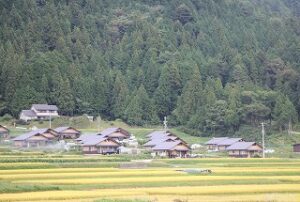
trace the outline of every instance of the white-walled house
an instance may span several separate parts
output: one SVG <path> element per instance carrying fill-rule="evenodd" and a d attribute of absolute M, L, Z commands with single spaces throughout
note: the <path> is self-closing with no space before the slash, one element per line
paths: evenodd
<path fill-rule="evenodd" d="M 32 120 L 37 120 L 37 119 L 41 120 L 45 119 L 54 118 L 59 116 L 58 112 L 58 108 L 56 105 L 40 104 L 33 104 L 30 110 L 22 110 L 20 115 L 20 119 L 26 121 L 26 122 Z"/>

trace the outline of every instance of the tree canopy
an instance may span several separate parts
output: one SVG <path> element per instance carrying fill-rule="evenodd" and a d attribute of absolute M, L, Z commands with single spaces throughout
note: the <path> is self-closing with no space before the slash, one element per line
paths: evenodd
<path fill-rule="evenodd" d="M 53 104 L 57 104 L 63 115 L 78 115 L 86 113 L 110 119 L 120 118 L 130 124 L 142 125 L 158 123 L 165 115 L 170 117 L 170 123 L 206 133 L 222 133 L 238 130 L 241 124 L 255 125 L 262 121 L 275 121 L 279 128 L 285 128 L 288 121 L 297 122 L 300 109 L 300 2 L 293 0 L 265 0 L 255 1 L 233 0 L 176 0 L 172 1 L 160 0 L 143 1 L 121 0 L 112 1 L 80 0 L 65 1 L 53 0 L 0 1 L 0 116 L 8 113 L 17 117 L 20 111 L 37 102 Z"/>

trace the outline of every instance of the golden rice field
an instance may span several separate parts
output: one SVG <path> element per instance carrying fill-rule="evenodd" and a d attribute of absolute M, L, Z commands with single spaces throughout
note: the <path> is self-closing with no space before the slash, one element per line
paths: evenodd
<path fill-rule="evenodd" d="M 76 201 L 131 202 L 161 201 L 180 202 L 216 201 L 235 202 L 241 201 L 248 202 L 275 202 L 279 201 L 290 202 L 300 201 L 300 159 L 232 159 L 228 158 L 212 159 L 205 158 L 201 159 L 173 159 L 155 160 L 148 164 L 147 168 L 134 168 L 128 169 L 120 168 L 120 164 L 125 163 L 124 159 L 114 156 L 103 156 L 85 157 L 78 155 L 38 155 L 34 153 L 20 154 L 4 154 L 0 153 L 0 201 Z M 186 169 L 212 169 L 212 174 L 202 173 L 187 173 L 182 171 Z M 129 157 L 126 162 L 130 161 Z"/>

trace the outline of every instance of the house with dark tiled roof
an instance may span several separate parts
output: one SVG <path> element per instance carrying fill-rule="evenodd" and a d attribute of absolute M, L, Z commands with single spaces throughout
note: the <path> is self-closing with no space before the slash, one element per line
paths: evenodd
<path fill-rule="evenodd" d="M 59 127 L 54 129 L 59 135 L 60 139 L 75 139 L 79 137 L 81 133 L 80 131 L 72 127 Z"/>
<path fill-rule="evenodd" d="M 183 158 L 188 156 L 190 149 L 188 145 L 179 140 L 174 140 L 176 141 L 168 141 L 162 142 L 158 144 L 152 148 L 153 152 L 158 156 L 163 157 L 173 158 L 178 157 Z"/>
<path fill-rule="evenodd" d="M 147 135 L 145 136 L 149 139 L 155 139 L 164 137 L 169 136 L 175 136 L 173 137 L 177 136 L 175 135 L 169 131 L 160 130 L 158 131 L 154 131 L 150 133 Z"/>
<path fill-rule="evenodd" d="M 108 137 L 119 141 L 123 141 L 122 140 L 130 138 L 131 134 L 126 130 L 122 128 L 116 127 L 111 127 L 113 128 L 108 128 L 100 132 L 99 135 L 103 135 L 103 137 Z"/>
<path fill-rule="evenodd" d="M 110 154 L 119 153 L 119 148 L 121 145 L 119 142 L 114 139 L 109 137 L 105 137 L 104 135 L 94 134 L 90 134 L 92 135 L 82 135 L 78 138 L 76 140 L 78 143 L 82 148 L 83 153 L 88 154 Z"/>
<path fill-rule="evenodd" d="M 241 138 L 228 138 L 224 140 L 217 143 L 217 150 L 220 151 L 226 151 L 226 148 L 233 144 L 238 142 L 242 142 L 244 140 Z"/>
<path fill-rule="evenodd" d="M 226 151 L 228 151 L 229 156 L 234 157 L 244 158 L 249 157 L 261 156 L 263 148 L 258 144 L 254 142 L 237 142 L 226 148 Z"/>
<path fill-rule="evenodd" d="M 216 137 L 218 138 L 213 138 L 205 143 L 205 146 L 206 144 L 208 150 L 217 150 L 218 148 L 218 143 L 220 143 L 225 140 L 229 138 L 227 137 Z"/>
<path fill-rule="evenodd" d="M 22 110 L 20 114 L 20 118 L 19 116 L 20 119 L 25 121 L 27 122 L 31 120 L 35 120 L 39 118 L 37 117 L 36 113 L 32 110 Z"/>
<path fill-rule="evenodd" d="M 8 138 L 9 136 L 9 129 L 2 125 L 0 125 L 0 140 L 3 140 Z"/>
<path fill-rule="evenodd" d="M 186 142 L 169 131 L 161 130 L 157 131 L 154 131 L 147 135 L 146 137 L 148 138 L 148 142 L 143 145 L 146 149 L 150 150 L 155 156 L 167 157 L 171 158 L 178 157 L 185 157 L 189 156 L 190 148 Z"/>
<path fill-rule="evenodd" d="M 42 128 L 44 129 L 40 129 L 29 132 L 16 137 L 13 139 L 11 140 L 14 142 L 14 146 L 19 147 L 28 147 L 26 148 L 33 147 L 37 147 L 44 146 L 55 143 L 58 141 L 59 137 L 58 133 L 55 131 L 51 129 L 47 128 Z"/>
<path fill-rule="evenodd" d="M 40 104 L 33 104 L 30 110 L 22 110 L 20 114 L 20 119 L 26 121 L 40 119 L 46 119 L 58 117 L 58 108 L 56 105 Z"/>
<path fill-rule="evenodd" d="M 152 148 L 157 145 L 163 142 L 173 142 L 177 140 L 180 140 L 180 138 L 172 136 L 171 137 L 165 136 L 165 137 L 150 139 L 147 143 L 146 142 L 143 146 L 147 148 Z"/>

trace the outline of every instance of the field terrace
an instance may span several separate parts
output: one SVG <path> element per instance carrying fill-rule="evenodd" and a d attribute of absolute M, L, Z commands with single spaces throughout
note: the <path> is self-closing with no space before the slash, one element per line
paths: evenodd
<path fill-rule="evenodd" d="M 144 169 L 120 169 L 120 164 L 127 163 L 132 159 L 128 156 L 100 156 L 84 157 L 80 155 L 70 155 L 48 154 L 36 152 L 28 152 L 16 153 L 2 152 L 0 156 L 0 201 L 110 201 L 137 201 L 172 201 L 176 200 L 187 201 L 219 201 L 250 201 L 254 200 L 265 201 L 300 201 L 300 160 L 296 159 L 234 159 L 226 158 L 180 159 L 160 159 L 154 160 Z M 210 169 L 213 174 L 189 174 L 181 170 L 192 169 Z"/>

